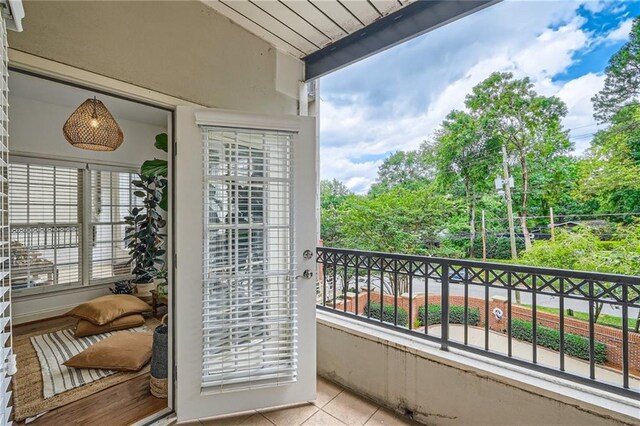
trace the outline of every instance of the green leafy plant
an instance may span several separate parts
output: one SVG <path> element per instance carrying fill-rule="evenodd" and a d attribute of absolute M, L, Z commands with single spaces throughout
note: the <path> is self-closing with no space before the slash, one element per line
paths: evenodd
<path fill-rule="evenodd" d="M 565 333 L 564 338 L 564 350 L 567 355 L 582 359 L 589 360 L 589 339 L 579 335 L 569 333 Z M 537 325 L 537 345 L 557 351 L 559 351 L 560 345 L 560 331 L 545 326 Z M 514 338 L 528 342 L 533 342 L 533 324 L 529 321 L 517 319 L 512 319 L 511 334 Z M 595 342 L 595 363 L 604 364 L 607 360 L 607 350 L 606 345 L 600 342 Z"/>
<path fill-rule="evenodd" d="M 464 324 L 464 306 L 452 305 L 449 308 L 449 324 Z M 441 323 L 441 306 L 437 304 L 429 304 L 427 314 L 427 322 L 429 326 Z M 478 325 L 480 322 L 480 312 L 478 308 L 473 307 L 469 307 L 467 314 L 468 325 Z M 423 305 L 418 308 L 418 316 L 417 320 L 418 326 L 424 326 L 425 306 Z"/>
<path fill-rule="evenodd" d="M 166 225 L 166 221 L 158 211 L 159 204 L 162 199 L 162 195 L 167 183 L 167 179 L 161 176 L 146 176 L 140 175 L 138 179 L 131 182 L 137 188 L 134 192 L 135 196 L 142 199 L 142 207 L 134 207 L 125 219 L 126 227 L 124 241 L 131 257 L 128 263 L 133 265 L 132 272 L 135 277 L 132 283 L 149 283 L 159 274 L 158 265 L 164 265 L 163 255 L 167 252 L 163 247 L 166 235 L 160 232 Z"/>
<path fill-rule="evenodd" d="M 141 176 L 149 177 L 154 176 L 159 177 L 168 178 L 168 162 L 167 160 L 155 158 L 156 159 L 145 161 L 141 167 Z M 168 135 L 165 133 L 161 133 L 156 136 L 154 146 L 158 149 L 166 153 L 168 152 Z M 168 185 L 165 185 L 162 191 L 162 197 L 158 205 L 163 210 L 167 211 L 168 207 Z"/>
<path fill-rule="evenodd" d="M 163 268 L 156 274 L 156 278 L 160 281 L 159 282 L 156 289 L 158 293 L 158 295 L 162 296 L 166 296 L 168 293 L 168 283 L 167 279 L 168 273 L 165 267 L 161 267 Z"/>
<path fill-rule="evenodd" d="M 380 303 L 375 302 L 371 302 L 364 306 L 364 315 L 367 315 L 375 319 L 380 319 L 380 313 L 381 309 Z M 388 304 L 383 306 L 382 318 L 384 322 L 394 323 L 394 309 L 393 305 Z M 408 326 L 408 316 L 407 312 L 404 308 L 398 307 L 397 312 L 397 324 L 403 326 Z"/>

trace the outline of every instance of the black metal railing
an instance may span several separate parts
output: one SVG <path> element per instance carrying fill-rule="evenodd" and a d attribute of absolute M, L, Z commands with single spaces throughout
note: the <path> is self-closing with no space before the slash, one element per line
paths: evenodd
<path fill-rule="evenodd" d="M 318 308 L 437 342 L 444 351 L 450 347 L 501 360 L 633 398 L 640 397 L 640 333 L 630 327 L 630 319 L 637 318 L 640 307 L 640 277 L 481 262 L 476 261 L 317 247 L 318 278 Z M 612 326 L 597 324 L 595 320 L 606 316 Z"/>

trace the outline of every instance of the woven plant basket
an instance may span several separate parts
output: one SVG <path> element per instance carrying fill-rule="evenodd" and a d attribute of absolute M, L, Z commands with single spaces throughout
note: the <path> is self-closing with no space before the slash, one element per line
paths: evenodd
<path fill-rule="evenodd" d="M 152 351 L 150 389 L 152 395 L 158 398 L 167 398 L 168 392 L 168 335 L 167 314 L 162 317 L 162 324 L 154 330 Z"/>
<path fill-rule="evenodd" d="M 157 379 L 151 376 L 150 383 L 150 391 L 153 396 L 157 398 L 167 398 L 168 394 L 168 379 Z"/>

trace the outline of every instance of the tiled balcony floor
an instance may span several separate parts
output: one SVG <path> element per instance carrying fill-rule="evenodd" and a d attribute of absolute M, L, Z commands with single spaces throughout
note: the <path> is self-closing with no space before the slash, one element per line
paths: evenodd
<path fill-rule="evenodd" d="M 210 426 L 300 426 L 369 425 L 417 425 L 417 423 L 402 417 L 330 382 L 318 376 L 317 387 L 317 400 L 305 404 L 286 408 L 262 410 L 237 416 L 226 417 L 213 420 L 201 420 L 199 425 Z"/>

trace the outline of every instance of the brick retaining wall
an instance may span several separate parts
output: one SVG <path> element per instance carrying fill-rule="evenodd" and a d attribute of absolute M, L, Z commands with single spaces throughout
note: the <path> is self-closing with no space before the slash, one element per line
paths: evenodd
<path fill-rule="evenodd" d="M 604 325 L 596 324 L 594 329 L 596 341 L 603 343 L 607 346 L 607 364 L 617 369 L 622 369 L 622 330 Z M 499 298 L 491 298 L 489 305 L 489 329 L 504 333 L 507 327 L 507 302 Z M 640 334 L 629 331 L 629 369 L 636 374 L 640 373 Z M 411 303 L 407 293 L 398 297 L 398 307 L 410 313 L 409 304 L 412 303 L 412 325 L 418 317 L 418 307 L 425 305 L 425 294 L 415 294 Z M 574 318 L 565 315 L 565 333 L 570 333 L 588 337 L 589 333 L 588 322 Z M 537 311 L 537 324 L 559 330 L 559 315 L 550 313 Z M 532 309 L 525 307 L 512 304 L 512 318 L 532 321 Z M 478 308 L 480 312 L 480 325 L 484 326 L 485 322 L 484 299 L 474 298 L 468 298 L 468 306 Z M 363 314 L 367 301 L 367 291 L 361 291 L 358 296 L 358 314 Z M 346 308 L 348 312 L 355 313 L 355 293 L 347 293 Z M 449 296 L 450 305 L 464 306 L 464 296 Z M 428 304 L 441 304 L 441 296 L 438 294 L 428 294 Z M 394 296 L 388 294 L 383 294 L 383 305 L 394 305 Z M 380 291 L 370 291 L 370 298 L 371 302 L 380 302 Z M 500 308 L 504 314 L 499 321 L 492 313 L 495 308 Z M 336 309 L 344 310 L 344 303 L 340 299 L 336 304 Z"/>

